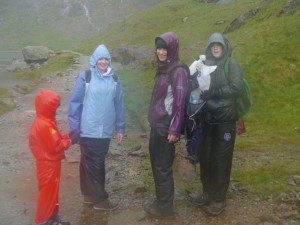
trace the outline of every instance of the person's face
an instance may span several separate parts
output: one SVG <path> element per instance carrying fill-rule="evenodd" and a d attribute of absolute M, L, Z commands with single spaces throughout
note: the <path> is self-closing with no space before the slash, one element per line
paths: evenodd
<path fill-rule="evenodd" d="M 98 60 L 97 63 L 97 67 L 101 73 L 105 73 L 106 72 L 109 65 L 109 60 L 105 58 L 102 58 Z"/>
<path fill-rule="evenodd" d="M 158 59 L 163 62 L 167 60 L 167 49 L 163 48 L 157 48 L 156 52 L 157 54 Z"/>
<path fill-rule="evenodd" d="M 211 47 L 211 54 L 214 56 L 212 57 L 219 58 L 222 56 L 223 50 L 223 46 L 221 44 L 217 43 L 212 43 L 210 49 Z"/>

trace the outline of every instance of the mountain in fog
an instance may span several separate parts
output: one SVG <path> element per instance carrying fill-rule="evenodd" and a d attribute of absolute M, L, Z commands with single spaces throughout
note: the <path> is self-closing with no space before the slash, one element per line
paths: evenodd
<path fill-rule="evenodd" d="M 37 0 L 0 0 L 0 50 L 18 50 L 27 45 L 45 45 L 54 49 L 71 49 L 78 45 L 83 40 L 99 32 L 115 20 L 119 20 L 160 1 L 161 0 Z"/>

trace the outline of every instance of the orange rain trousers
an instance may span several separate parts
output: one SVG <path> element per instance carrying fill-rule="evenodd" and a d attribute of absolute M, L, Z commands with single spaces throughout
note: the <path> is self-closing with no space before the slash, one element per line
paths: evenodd
<path fill-rule="evenodd" d="M 61 161 L 56 161 L 36 160 L 39 194 L 36 213 L 36 220 L 35 218 L 36 223 L 43 223 L 47 221 L 54 215 L 58 213 L 59 208 L 58 201 L 59 191 L 59 187 L 61 172 Z"/>

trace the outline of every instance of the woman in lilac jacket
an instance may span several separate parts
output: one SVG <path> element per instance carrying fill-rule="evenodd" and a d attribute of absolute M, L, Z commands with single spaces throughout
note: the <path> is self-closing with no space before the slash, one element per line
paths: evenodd
<path fill-rule="evenodd" d="M 188 86 L 188 72 L 180 62 L 179 55 L 179 41 L 177 35 L 173 32 L 168 32 L 163 34 L 155 39 L 157 66 L 156 78 L 151 100 L 149 109 L 148 118 L 151 128 L 149 148 L 152 169 L 156 192 L 156 198 L 153 203 L 145 207 L 145 211 L 150 215 L 156 217 L 161 217 L 173 215 L 174 184 L 172 167 L 175 154 L 175 143 L 179 140 L 184 119 L 185 103 Z"/>

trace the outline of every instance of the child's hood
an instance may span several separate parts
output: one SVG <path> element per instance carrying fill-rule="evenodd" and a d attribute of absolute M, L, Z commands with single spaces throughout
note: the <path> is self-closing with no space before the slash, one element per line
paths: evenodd
<path fill-rule="evenodd" d="M 49 119 L 54 119 L 56 114 L 56 111 L 60 103 L 60 96 L 55 92 L 50 90 L 44 89 L 38 93 L 36 97 L 35 102 L 36 113 L 38 117 L 45 117 Z"/>

